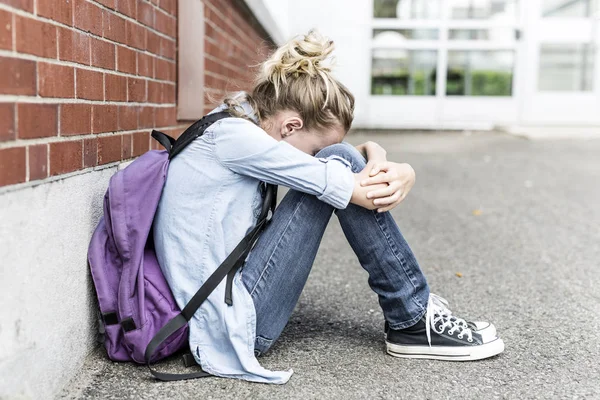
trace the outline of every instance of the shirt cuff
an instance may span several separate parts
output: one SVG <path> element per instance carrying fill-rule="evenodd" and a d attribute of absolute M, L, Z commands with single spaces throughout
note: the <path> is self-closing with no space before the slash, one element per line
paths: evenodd
<path fill-rule="evenodd" d="M 355 184 L 354 173 L 352 172 L 350 163 L 346 160 L 336 155 L 332 155 L 325 158 L 317 158 L 322 162 L 327 164 L 326 173 L 326 185 L 322 194 L 317 196 L 318 199 L 329 204 L 338 209 L 345 209 L 349 203 L 353 193 Z"/>

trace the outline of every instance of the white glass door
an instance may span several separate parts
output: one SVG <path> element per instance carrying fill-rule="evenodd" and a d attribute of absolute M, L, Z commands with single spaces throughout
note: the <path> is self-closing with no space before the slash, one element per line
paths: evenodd
<path fill-rule="evenodd" d="M 515 123 L 518 117 L 517 91 L 519 86 L 518 61 L 521 53 L 519 36 L 522 14 L 519 0 L 374 0 L 371 78 L 371 96 L 369 102 L 369 121 L 371 126 L 381 128 L 394 127 L 419 128 L 488 128 L 499 123 Z"/>
<path fill-rule="evenodd" d="M 520 2 L 516 0 L 446 0 L 443 45 L 445 49 L 442 53 L 440 69 L 445 79 L 440 79 L 440 89 L 443 100 L 440 109 L 440 123 L 443 128 L 465 127 L 469 126 L 486 129 L 496 124 L 510 123 L 516 121 L 518 114 L 518 60 L 520 60 Z"/>
<path fill-rule="evenodd" d="M 523 98 L 521 121 L 524 125 L 597 125 L 600 121 L 600 53 L 597 48 L 600 41 L 600 0 L 526 0 L 529 4 L 527 15 L 528 30 L 526 40 L 528 59 L 527 68 L 523 71 L 526 77 L 525 94 Z"/>

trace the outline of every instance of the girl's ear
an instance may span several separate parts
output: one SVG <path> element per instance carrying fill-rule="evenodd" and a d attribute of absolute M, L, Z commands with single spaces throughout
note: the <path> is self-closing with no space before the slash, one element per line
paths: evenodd
<path fill-rule="evenodd" d="M 303 128 L 303 122 L 300 117 L 294 116 L 295 117 L 290 117 L 284 120 L 284 122 L 282 125 L 282 130 L 281 134 L 283 138 L 285 138 L 295 133 Z"/>

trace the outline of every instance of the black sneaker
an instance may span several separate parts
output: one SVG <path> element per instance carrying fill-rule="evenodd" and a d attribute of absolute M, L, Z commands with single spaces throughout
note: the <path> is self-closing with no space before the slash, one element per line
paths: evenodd
<path fill-rule="evenodd" d="M 430 300 L 437 303 L 440 313 L 444 313 L 446 315 L 452 320 L 464 327 L 469 329 L 474 333 L 480 334 L 485 339 L 491 339 L 497 336 L 497 332 L 495 327 L 493 324 L 486 321 L 470 321 L 454 316 L 448 307 L 448 302 L 443 298 L 432 293 L 430 296 Z M 385 320 L 384 329 L 384 338 L 385 338 L 389 329 L 389 323 Z"/>
<path fill-rule="evenodd" d="M 466 361 L 484 359 L 498 354 L 504 351 L 504 342 L 496 336 L 492 337 L 475 332 L 463 324 L 460 319 L 450 315 L 448 309 L 439 303 L 439 297 L 432 295 L 429 300 L 426 315 L 413 326 L 402 330 L 389 329 L 386 335 L 387 353 L 393 356 L 407 358 L 418 358 L 457 361 Z"/>

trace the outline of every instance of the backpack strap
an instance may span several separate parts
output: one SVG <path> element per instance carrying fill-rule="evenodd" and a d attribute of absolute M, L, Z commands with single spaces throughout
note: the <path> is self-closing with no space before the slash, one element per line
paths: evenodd
<path fill-rule="evenodd" d="M 154 130 L 152 130 L 151 136 L 156 140 L 170 153 L 172 148 L 176 141 L 175 139 L 168 135 L 162 132 Z"/>
<path fill-rule="evenodd" d="M 250 251 L 258 239 L 259 235 L 263 231 L 270 221 L 275 209 L 277 194 L 277 186 L 264 183 L 264 199 L 262 209 L 256 225 L 239 243 L 229 255 L 208 279 L 204 283 L 180 313 L 159 330 L 146 347 L 145 354 L 145 360 L 148 367 L 153 376 L 162 381 L 171 381 L 191 379 L 212 376 L 204 371 L 182 374 L 165 373 L 154 370 L 151 365 L 154 355 L 163 342 L 188 323 L 197 310 L 227 275 L 225 301 L 228 305 L 232 305 L 232 283 L 235 274 L 243 264 Z M 204 117 L 192 125 L 176 140 L 158 131 L 153 131 L 152 137 L 159 141 L 167 150 L 171 159 L 181 152 L 185 147 L 198 137 L 202 135 L 208 126 L 223 118 L 232 117 L 228 112 L 218 112 Z M 190 364 L 189 355 L 185 361 L 186 365 Z"/>
<path fill-rule="evenodd" d="M 171 335 L 187 324 L 197 310 L 231 270 L 240 267 L 261 233 L 271 220 L 267 218 L 269 210 L 272 210 L 276 197 L 276 190 L 274 185 L 267 185 L 267 190 L 263 207 L 266 213 L 261 213 L 261 218 L 257 224 L 239 243 L 235 248 L 216 270 L 204 283 L 179 314 L 162 327 L 149 343 L 145 352 L 145 360 L 148 367 L 153 376 L 162 381 L 171 381 L 192 379 L 197 378 L 211 376 L 210 374 L 204 371 L 182 374 L 165 373 L 154 370 L 151 365 L 152 359 L 156 351 L 164 341 L 168 339 Z"/>
<path fill-rule="evenodd" d="M 177 155 L 194 140 L 203 134 L 206 129 L 215 122 L 224 118 L 232 117 L 228 112 L 222 111 L 224 112 L 218 112 L 204 116 L 189 127 L 183 132 L 175 142 L 169 152 L 169 159 L 173 158 Z"/>

